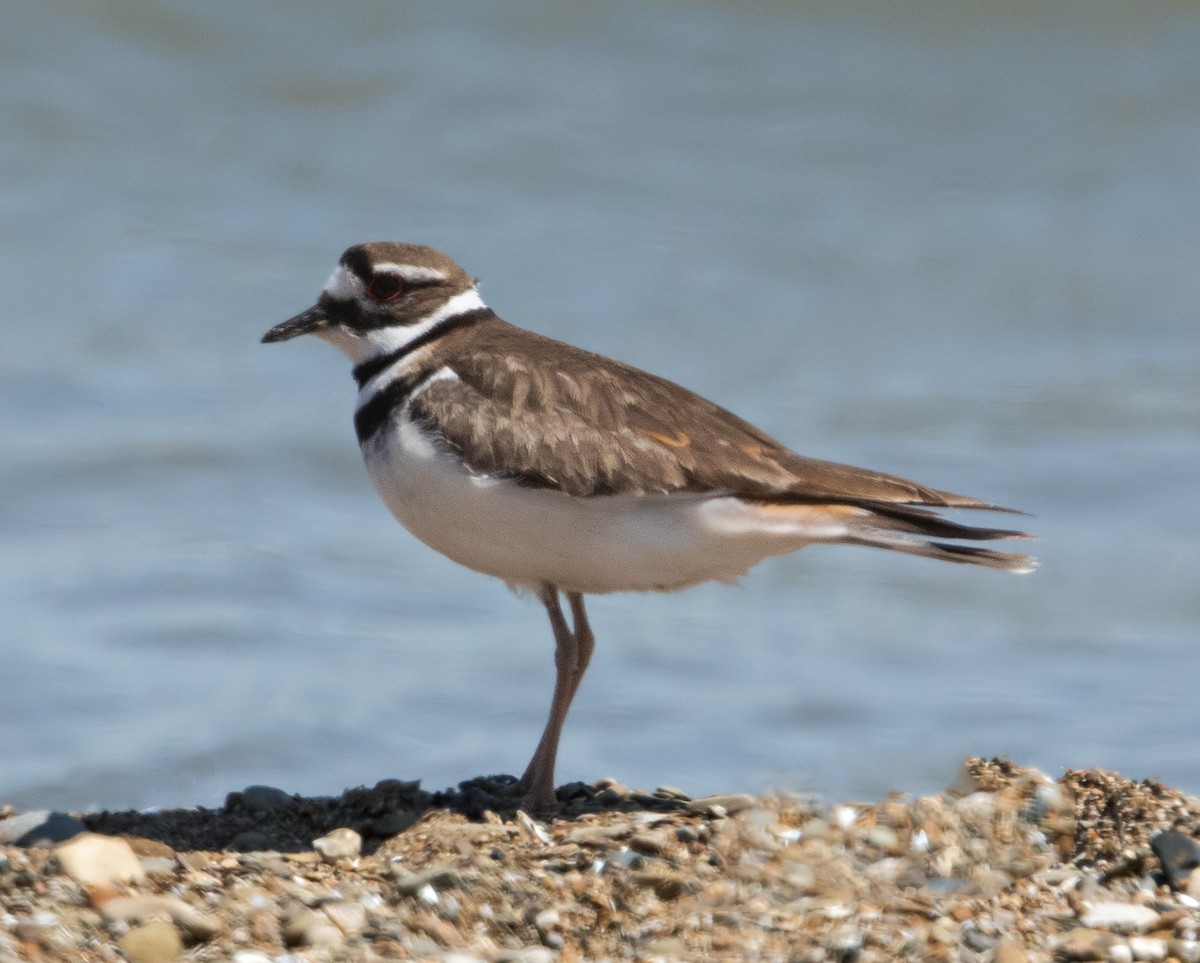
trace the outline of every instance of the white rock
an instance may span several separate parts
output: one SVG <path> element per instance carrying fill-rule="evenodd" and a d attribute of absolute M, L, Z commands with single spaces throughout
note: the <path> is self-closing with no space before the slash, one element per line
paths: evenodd
<path fill-rule="evenodd" d="M 1166 940 L 1141 936 L 1129 937 L 1128 943 L 1133 959 L 1141 961 L 1157 961 L 1166 960 L 1168 953 L 1168 949 Z"/>
<path fill-rule="evenodd" d="M 361 854 L 362 838 L 356 831 L 343 827 L 334 830 L 327 835 L 313 841 L 313 846 L 327 861 L 332 862 L 341 859 L 355 859 Z"/>
<path fill-rule="evenodd" d="M 1134 959 L 1133 951 L 1127 943 L 1116 943 L 1108 947 L 1105 959 L 1110 963 L 1133 963 Z"/>
<path fill-rule="evenodd" d="M 349 937 L 356 936 L 365 929 L 367 922 L 367 909 L 361 902 L 340 901 L 325 904 L 321 907 L 325 914 L 330 920 L 340 930 Z"/>
<path fill-rule="evenodd" d="M 851 827 L 857 817 L 857 812 L 853 807 L 846 805 L 842 805 L 834 808 L 830 814 L 833 823 L 842 829 L 847 829 Z"/>
<path fill-rule="evenodd" d="M 122 839 L 93 833 L 83 833 L 55 848 L 55 855 L 63 872 L 83 886 L 101 885 L 116 882 L 137 882 L 143 880 L 145 875 L 138 858 L 126 841 Z"/>
<path fill-rule="evenodd" d="M 1145 932 L 1158 918 L 1159 914 L 1150 907 L 1127 903 L 1111 902 L 1099 902 L 1086 905 L 1084 913 L 1080 917 L 1080 923 L 1087 928 L 1106 929 L 1122 932 Z"/>
<path fill-rule="evenodd" d="M 546 846 L 552 845 L 552 837 L 526 813 L 519 809 L 516 815 L 517 822 L 522 832 L 529 838 Z"/>

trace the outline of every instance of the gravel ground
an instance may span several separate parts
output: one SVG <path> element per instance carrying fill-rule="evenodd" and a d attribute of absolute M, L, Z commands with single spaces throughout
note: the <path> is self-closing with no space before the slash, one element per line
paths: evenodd
<path fill-rule="evenodd" d="M 1047 960 L 1200 960 L 1200 846 L 1196 842 L 1200 801 L 1151 780 L 1133 782 L 1102 770 L 1068 771 L 1058 780 L 1005 761 L 971 758 L 953 788 L 934 796 L 822 805 L 805 798 L 733 795 L 693 799 L 669 786 L 645 794 L 609 781 L 561 787 L 556 818 L 536 821 L 513 809 L 510 777 L 480 778 L 439 794 L 395 779 L 333 799 L 307 799 L 262 786 L 231 794 L 223 809 L 81 815 L 0 812 L 0 963 L 21 960 L 262 963 L 423 959 L 450 963 L 603 960 L 957 960 L 1005 963 Z"/>

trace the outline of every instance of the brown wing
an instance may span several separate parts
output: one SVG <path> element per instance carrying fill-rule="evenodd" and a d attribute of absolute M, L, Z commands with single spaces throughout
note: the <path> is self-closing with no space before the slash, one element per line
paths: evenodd
<path fill-rule="evenodd" d="M 896 504 L 898 514 L 926 515 L 922 510 L 898 508 L 901 503 L 995 509 L 992 505 L 877 472 L 799 456 L 737 416 L 670 381 L 613 360 L 495 321 L 472 330 L 470 337 L 450 335 L 446 338 L 456 379 L 432 381 L 412 402 L 413 415 L 438 431 L 474 472 L 514 476 L 529 484 L 556 488 L 577 496 L 687 492 L 729 493 L 752 499 L 845 504 Z"/>

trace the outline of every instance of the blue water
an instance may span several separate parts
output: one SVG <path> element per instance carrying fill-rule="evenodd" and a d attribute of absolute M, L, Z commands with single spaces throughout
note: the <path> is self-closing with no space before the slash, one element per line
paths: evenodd
<path fill-rule="evenodd" d="M 354 391 L 345 360 L 318 341 L 260 346 L 266 328 L 311 304 L 344 246 L 381 237 L 442 247 L 480 277 L 485 298 L 506 319 L 684 381 L 807 454 L 875 467 L 1034 512 L 1041 571 L 1023 578 L 857 549 L 817 548 L 763 564 L 737 589 L 709 585 L 675 596 L 611 596 L 590 602 L 598 652 L 569 720 L 558 777 L 677 785 L 695 793 L 793 788 L 852 798 L 940 789 L 966 754 L 1002 754 L 1049 771 L 1098 765 L 1200 791 L 1198 656 L 1200 613 L 1200 9 L 1189 3 L 673 3 L 219 3 L 13 0 L 0 39 L 0 454 L 0 802 L 71 807 L 213 804 L 252 781 L 321 794 L 391 776 L 443 786 L 482 772 L 521 771 L 543 725 L 552 679 L 550 632 L 540 607 L 431 553 L 391 521 L 363 474 L 350 423 Z"/>

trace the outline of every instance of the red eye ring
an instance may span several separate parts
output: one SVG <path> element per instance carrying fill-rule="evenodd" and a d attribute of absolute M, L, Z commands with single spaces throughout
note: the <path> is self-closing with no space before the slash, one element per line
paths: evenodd
<path fill-rule="evenodd" d="M 404 293 L 405 287 L 404 279 L 399 275 L 393 272 L 380 272 L 372 276 L 367 285 L 367 292 L 372 299 L 382 302 L 394 301 Z"/>

